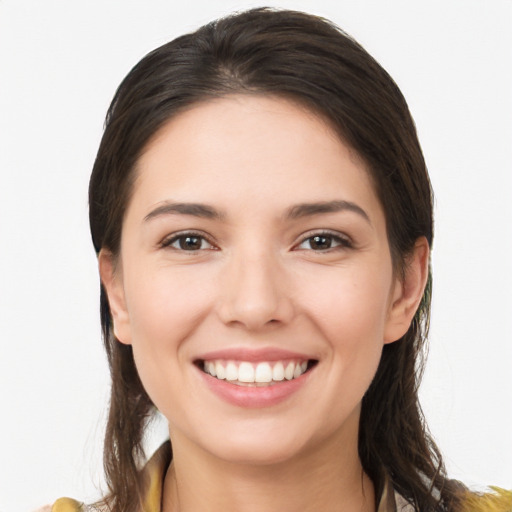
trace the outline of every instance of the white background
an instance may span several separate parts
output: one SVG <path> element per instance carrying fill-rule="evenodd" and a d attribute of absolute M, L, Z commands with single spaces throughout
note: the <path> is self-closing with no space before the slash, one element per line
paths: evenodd
<path fill-rule="evenodd" d="M 261 4 L 248 1 L 87 0 L 0 0 L 0 501 L 0 512 L 23 512 L 67 494 L 85 500 L 96 496 L 101 479 L 101 441 L 108 390 L 108 375 L 100 341 L 96 264 L 87 224 L 87 184 L 109 101 L 122 78 L 145 53 L 182 33 L 233 10 Z M 436 193 L 436 236 L 433 257 L 435 281 L 430 361 L 421 393 L 430 427 L 445 455 L 450 474 L 470 484 L 512 486 L 512 38 L 512 0 L 371 1 L 367 0 L 286 0 L 266 3 L 303 10 L 329 17 L 359 40 L 398 81 L 415 118 Z M 162 426 L 150 445 L 155 447 L 162 435 Z"/>

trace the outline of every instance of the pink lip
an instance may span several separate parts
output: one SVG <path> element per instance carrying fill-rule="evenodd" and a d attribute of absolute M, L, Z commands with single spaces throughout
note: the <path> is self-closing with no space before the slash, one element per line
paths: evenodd
<path fill-rule="evenodd" d="M 305 385 L 309 378 L 311 371 L 306 372 L 299 377 L 289 381 L 282 381 L 271 386 L 259 387 L 240 386 L 225 380 L 219 380 L 197 368 L 200 376 L 211 391 L 224 401 L 238 407 L 251 408 L 262 408 L 274 406 L 286 400 L 298 391 Z M 216 358 L 222 359 L 225 357 L 217 357 Z"/>
<path fill-rule="evenodd" d="M 263 348 L 259 349 L 237 348 L 230 348 L 209 352 L 198 356 L 196 360 L 208 361 L 215 360 L 229 360 L 253 362 L 287 360 L 291 359 L 300 360 L 304 360 L 315 359 L 309 355 L 299 353 L 276 348 Z"/>

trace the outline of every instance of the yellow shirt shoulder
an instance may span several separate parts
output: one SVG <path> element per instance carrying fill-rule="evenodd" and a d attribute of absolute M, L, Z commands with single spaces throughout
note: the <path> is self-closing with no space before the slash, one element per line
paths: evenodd
<path fill-rule="evenodd" d="M 57 500 L 53 505 L 50 512 L 81 512 L 83 504 L 73 499 L 64 497 Z"/>
<path fill-rule="evenodd" d="M 464 501 L 465 511 L 470 512 L 512 512 L 512 491 L 503 489 L 496 487 L 491 487 L 492 492 L 484 493 L 468 493 Z"/>

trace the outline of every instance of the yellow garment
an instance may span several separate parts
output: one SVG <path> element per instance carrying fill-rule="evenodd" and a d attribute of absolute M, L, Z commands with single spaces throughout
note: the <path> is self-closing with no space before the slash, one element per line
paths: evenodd
<path fill-rule="evenodd" d="M 144 512 L 161 512 L 162 492 L 165 474 L 171 459 L 170 443 L 166 442 L 158 449 L 148 462 L 143 470 L 148 476 L 148 485 L 144 505 Z M 491 488 L 493 492 L 484 494 L 468 492 L 463 512 L 512 512 L 512 492 L 497 488 Z M 405 499 L 395 492 L 389 479 L 386 479 L 377 512 L 413 512 L 416 510 Z M 85 505 L 75 500 L 68 498 L 61 498 L 54 503 L 51 512 L 101 512 L 97 508 Z"/>
<path fill-rule="evenodd" d="M 148 487 L 144 504 L 144 512 L 161 512 L 162 491 L 165 474 L 171 459 L 170 443 L 166 442 L 159 448 L 147 463 L 143 471 L 148 474 Z M 60 498 L 52 505 L 51 512 L 95 512 L 100 510 L 95 507 L 89 506 L 70 498 Z"/>
<path fill-rule="evenodd" d="M 507 490 L 495 487 L 491 487 L 493 492 L 487 493 L 470 493 L 469 492 L 464 504 L 464 512 L 512 512 L 512 491 Z"/>
<path fill-rule="evenodd" d="M 55 502 L 50 512 L 80 512 L 82 504 L 75 500 L 70 498 L 61 498 Z"/>

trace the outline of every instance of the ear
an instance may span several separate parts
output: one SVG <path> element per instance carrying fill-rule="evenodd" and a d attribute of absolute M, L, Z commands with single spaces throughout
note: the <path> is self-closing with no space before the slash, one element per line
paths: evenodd
<path fill-rule="evenodd" d="M 384 334 L 384 344 L 391 343 L 401 338 L 408 330 L 421 301 L 428 278 L 429 270 L 429 258 L 430 250 L 429 245 L 425 237 L 420 237 L 416 242 L 412 252 L 406 260 L 403 276 L 397 276 L 394 288 L 392 292 L 392 297 Z"/>
<path fill-rule="evenodd" d="M 121 263 L 117 261 L 111 252 L 101 249 L 98 259 L 100 278 L 107 295 L 111 314 L 113 322 L 113 332 L 118 341 L 124 344 L 131 345 L 131 332 L 128 312 L 127 310 L 123 283 L 122 278 Z"/>

